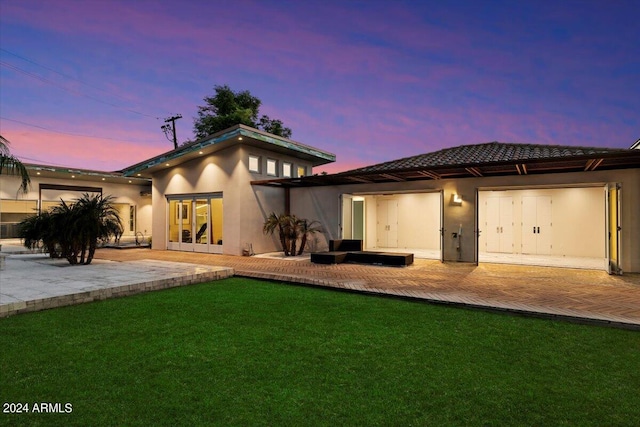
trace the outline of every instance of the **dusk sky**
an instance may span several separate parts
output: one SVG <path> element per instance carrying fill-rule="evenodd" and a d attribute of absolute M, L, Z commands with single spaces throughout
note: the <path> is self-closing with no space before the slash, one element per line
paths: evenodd
<path fill-rule="evenodd" d="M 0 0 L 0 133 L 11 142 L 12 153 L 26 162 L 111 171 L 120 169 L 174 148 L 159 129 L 167 116 L 183 114 L 177 122 L 178 142 L 193 139 L 193 119 L 204 96 L 213 95 L 215 85 L 227 84 L 234 90 L 248 90 L 264 102 L 260 112 L 281 120 L 294 131 L 291 139 L 337 154 L 337 163 L 313 170 L 335 172 L 454 146 L 492 141 L 629 148 L 640 136 L 640 0 L 434 1 L 232 1 Z"/>

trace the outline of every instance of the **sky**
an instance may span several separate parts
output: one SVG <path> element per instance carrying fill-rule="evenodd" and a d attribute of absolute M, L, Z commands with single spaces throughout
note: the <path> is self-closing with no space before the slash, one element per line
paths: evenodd
<path fill-rule="evenodd" d="M 176 125 L 179 143 L 193 138 L 193 120 L 204 97 L 214 94 L 214 86 L 227 84 L 235 91 L 248 90 L 263 101 L 260 113 L 281 120 L 294 131 L 291 139 L 336 154 L 337 162 L 313 170 L 336 172 L 461 145 L 494 141 L 524 143 L 629 148 L 640 136 L 640 0 L 525 0 L 343 1 L 323 0 L 282 1 L 152 0 L 0 0 L 0 133 L 11 142 L 10 151 L 24 162 L 109 171 L 119 170 L 174 148 L 160 129 L 166 117 L 182 114 Z"/>

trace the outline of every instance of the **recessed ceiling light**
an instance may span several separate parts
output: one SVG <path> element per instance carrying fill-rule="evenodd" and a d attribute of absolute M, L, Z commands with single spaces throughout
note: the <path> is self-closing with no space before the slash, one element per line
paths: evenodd
<path fill-rule="evenodd" d="M 132 181 L 130 180 L 127 182 L 132 183 Z"/>
<path fill-rule="evenodd" d="M 242 137 L 238 137 L 238 140 L 243 140 L 243 138 Z"/>
<path fill-rule="evenodd" d="M 105 178 L 102 178 L 102 181 L 105 181 Z"/>
<path fill-rule="evenodd" d="M 202 155 L 203 153 L 203 151 L 199 151 L 199 154 Z"/>
<path fill-rule="evenodd" d="M 72 175 L 71 178 L 75 178 L 75 175 Z"/>
<path fill-rule="evenodd" d="M 170 166 L 170 164 L 168 163 L 166 163 L 166 166 Z"/>
<path fill-rule="evenodd" d="M 137 176 L 141 176 L 140 172 L 139 174 L 138 172 Z"/>
<path fill-rule="evenodd" d="M 37 171 L 37 175 L 40 175 L 42 173 L 38 172 Z"/>

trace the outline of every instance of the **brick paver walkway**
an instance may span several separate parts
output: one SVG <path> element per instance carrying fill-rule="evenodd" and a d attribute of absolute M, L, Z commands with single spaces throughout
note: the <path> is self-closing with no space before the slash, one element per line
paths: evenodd
<path fill-rule="evenodd" d="M 640 275 L 611 276 L 600 271 L 493 264 L 472 265 L 417 259 L 413 266 L 402 268 L 349 264 L 329 265 L 312 264 L 309 260 L 295 261 L 253 257 L 244 257 L 142 249 L 122 250 L 105 249 L 99 250 L 96 257 L 118 261 L 129 261 L 137 259 L 152 259 L 232 267 L 237 275 L 286 281 L 376 293 L 387 294 L 433 301 L 558 317 L 589 320 L 636 328 L 640 328 Z"/>

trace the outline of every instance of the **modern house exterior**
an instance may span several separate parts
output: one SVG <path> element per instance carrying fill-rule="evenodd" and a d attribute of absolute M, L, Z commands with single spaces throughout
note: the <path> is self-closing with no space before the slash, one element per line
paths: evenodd
<path fill-rule="evenodd" d="M 19 192 L 21 177 L 4 174 L 0 176 L 0 239 L 12 239 L 18 237 L 18 222 L 29 216 L 57 205 L 62 200 L 70 204 L 85 193 L 114 196 L 113 203 L 119 213 L 123 226 L 123 241 L 134 240 L 136 232 L 151 235 L 151 181 L 140 177 L 127 177 L 119 172 L 106 172 L 91 170 L 30 164 L 26 164 L 31 178 L 31 186 L 26 195 Z"/>
<path fill-rule="evenodd" d="M 122 171 L 125 176 L 139 176 L 152 179 L 153 217 L 153 249 L 161 249 L 241 255 L 245 250 L 260 253 L 275 251 L 277 246 L 275 238 L 263 235 L 262 228 L 265 218 L 272 212 L 284 212 L 287 194 L 279 189 L 263 186 L 251 186 L 252 181 L 266 179 L 298 179 L 311 174 L 313 167 L 335 161 L 335 155 L 318 149 L 242 125 L 230 128 L 132 166 Z"/>
<path fill-rule="evenodd" d="M 599 269 L 611 272 L 640 272 L 640 227 L 637 219 L 640 214 L 640 150 L 522 144 L 494 143 L 466 145 L 383 163 L 327 176 L 310 176 L 295 180 L 280 180 L 255 183 L 290 188 L 292 211 L 303 217 L 318 219 L 323 223 L 330 238 L 363 238 L 365 249 L 416 253 L 417 257 L 440 259 L 444 261 L 495 262 Z"/>
<path fill-rule="evenodd" d="M 365 249 L 415 253 L 416 257 L 477 263 L 497 262 L 599 269 L 615 273 L 640 271 L 640 150 L 497 143 L 464 145 L 330 175 L 313 175 L 312 168 L 335 161 L 336 155 L 240 124 L 114 173 L 63 170 L 31 164 L 33 187 L 27 196 L 17 196 L 18 178 L 2 176 L 0 191 L 0 220 L 6 227 L 7 215 L 43 207 L 55 200 L 90 190 L 115 195 L 125 217 L 129 233 L 139 231 L 153 235 L 153 249 L 242 255 L 247 252 L 263 253 L 279 250 L 277 238 L 263 235 L 262 226 L 269 213 L 289 212 L 321 223 L 325 234 L 312 242 L 312 250 L 324 250 L 328 239 L 348 238 L 363 239 Z"/>

